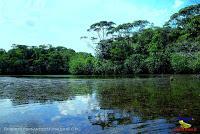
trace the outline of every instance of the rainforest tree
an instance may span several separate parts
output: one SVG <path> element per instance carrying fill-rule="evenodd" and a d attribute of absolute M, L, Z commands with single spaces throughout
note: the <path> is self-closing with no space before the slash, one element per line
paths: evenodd
<path fill-rule="evenodd" d="M 84 36 L 80 39 L 86 39 L 89 45 L 95 44 L 93 47 L 95 51 L 95 56 L 88 53 L 80 52 L 75 52 L 74 50 L 63 47 L 54 47 L 51 45 L 29 46 L 17 44 L 13 44 L 12 49 L 6 51 L 0 48 L 0 74 L 74 74 L 78 75 L 85 74 L 83 75 L 96 74 L 102 75 L 111 74 L 126 74 L 149 73 L 200 73 L 200 4 L 196 4 L 184 8 L 171 16 L 169 20 L 161 27 L 157 27 L 146 20 L 138 20 L 131 22 L 120 24 L 118 25 L 111 21 L 103 21 L 97 22 L 91 25 L 88 30 L 90 36 Z"/>

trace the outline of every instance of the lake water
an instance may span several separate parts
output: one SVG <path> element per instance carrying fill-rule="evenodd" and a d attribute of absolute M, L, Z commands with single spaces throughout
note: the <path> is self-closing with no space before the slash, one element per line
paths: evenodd
<path fill-rule="evenodd" d="M 126 134 L 131 133 L 172 133 L 174 129 L 180 126 L 178 122 L 178 117 L 191 117 L 195 119 L 190 122 L 194 128 L 199 128 L 200 110 L 200 79 L 193 75 L 143 75 L 135 77 L 91 77 L 86 77 L 82 76 L 78 77 L 72 76 L 42 76 L 0 77 L 0 134 L 17 134 L 42 133 L 46 134 L 67 133 L 87 134 L 102 133 L 122 133 Z"/>

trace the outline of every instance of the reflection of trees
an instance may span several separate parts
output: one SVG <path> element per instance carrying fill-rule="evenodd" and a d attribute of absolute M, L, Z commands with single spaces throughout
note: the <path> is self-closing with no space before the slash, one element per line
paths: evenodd
<path fill-rule="evenodd" d="M 92 87 L 91 81 L 83 80 L 77 81 L 79 80 L 74 80 L 70 81 L 62 79 L 58 80 L 52 79 L 13 79 L 13 84 L 7 84 L 1 91 L 2 93 L 0 95 L 3 98 L 8 98 L 12 99 L 13 103 L 17 105 L 18 104 L 24 104 L 38 102 L 43 103 L 55 101 L 61 101 L 69 99 L 74 99 L 72 98 L 76 95 L 80 95 L 91 94 L 92 92 Z"/>
<path fill-rule="evenodd" d="M 113 126 L 121 124 L 128 124 L 133 122 L 131 119 L 137 115 L 145 119 L 160 117 L 176 117 L 180 115 L 184 117 L 192 117 L 196 119 L 194 120 L 199 120 L 200 116 L 199 98 L 200 90 L 200 82 L 199 80 L 189 76 L 174 76 L 174 80 L 170 82 L 169 77 L 150 78 L 118 79 L 75 79 L 11 79 L 7 81 L 0 81 L 0 97 L 4 98 L 8 98 L 12 99 L 15 105 L 29 103 L 37 102 L 44 103 L 54 101 L 59 101 L 71 99 L 75 96 L 80 95 L 92 94 L 92 89 L 94 89 L 97 101 L 99 104 L 100 110 L 97 110 L 98 113 L 89 117 L 90 122 L 95 125 L 100 125 L 104 128 L 105 127 Z"/>
<path fill-rule="evenodd" d="M 136 114 L 141 116 L 144 120 L 145 119 L 160 117 L 176 117 L 180 115 L 188 117 L 192 116 L 198 120 L 200 116 L 199 100 L 200 89 L 199 91 L 200 84 L 199 86 L 199 80 L 185 77 L 174 77 L 175 81 L 170 82 L 168 77 L 166 78 L 155 78 L 143 79 L 139 80 L 137 79 L 133 80 L 129 79 L 119 80 L 115 80 L 107 82 L 97 84 L 97 97 L 99 104 L 102 109 L 118 109 L 135 112 Z"/>

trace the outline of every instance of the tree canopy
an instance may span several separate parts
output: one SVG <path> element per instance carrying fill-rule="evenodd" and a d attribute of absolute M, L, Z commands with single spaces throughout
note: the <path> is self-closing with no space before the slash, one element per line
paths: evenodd
<path fill-rule="evenodd" d="M 89 36 L 84 36 L 80 39 L 90 39 L 96 52 L 94 56 L 90 54 L 82 52 L 75 52 L 74 50 L 63 47 L 54 47 L 51 45 L 29 46 L 17 44 L 13 44 L 12 49 L 6 51 L 0 48 L 0 74 L 79 74 L 98 74 L 102 75 L 107 74 L 125 74 L 148 73 L 200 73 L 200 4 L 196 4 L 184 8 L 171 16 L 169 21 L 168 21 L 161 27 L 155 27 L 152 23 L 145 20 L 138 20 L 118 25 L 111 21 L 102 21 L 92 24 L 87 31 L 92 34 Z"/>

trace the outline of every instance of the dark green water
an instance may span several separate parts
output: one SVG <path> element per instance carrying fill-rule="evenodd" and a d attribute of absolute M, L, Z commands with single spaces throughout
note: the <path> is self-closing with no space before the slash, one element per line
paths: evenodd
<path fill-rule="evenodd" d="M 52 76 L 34 76 L 12 77 L 0 77 L 0 133 L 5 134 L 43 133 L 47 134 L 62 133 L 81 133 L 85 134 L 104 133 L 125 133 L 172 133 L 174 129 L 179 127 L 178 117 L 191 117 L 195 119 L 189 122 L 195 128 L 199 128 L 200 112 L 200 79 L 193 75 L 173 75 L 173 80 L 171 75 L 145 75 L 138 77 L 98 77 Z"/>

